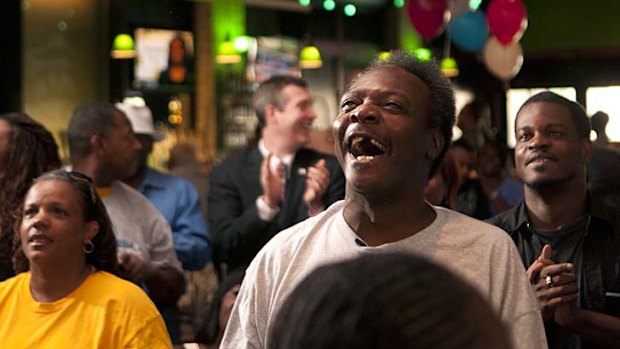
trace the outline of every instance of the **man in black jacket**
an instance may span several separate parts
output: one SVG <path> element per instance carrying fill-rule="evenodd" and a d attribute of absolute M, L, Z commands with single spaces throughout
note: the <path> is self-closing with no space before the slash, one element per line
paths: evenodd
<path fill-rule="evenodd" d="M 276 76 L 264 82 L 256 91 L 253 102 L 258 119 L 258 144 L 235 156 L 228 159 L 212 171 L 209 196 L 209 223 L 215 239 L 215 258 L 221 276 L 234 269 L 247 267 L 255 255 L 276 233 L 321 211 L 337 200 L 344 198 L 344 177 L 335 157 L 303 147 L 310 142 L 310 129 L 316 116 L 313 107 L 313 102 L 305 81 L 294 77 Z"/>
<path fill-rule="evenodd" d="M 525 200 L 515 207 L 493 218 L 491 222 L 509 232 L 516 244 L 540 303 L 550 348 L 620 348 L 620 248 L 620 223 L 617 212 L 588 194 L 586 187 L 586 166 L 591 150 L 589 121 L 582 106 L 551 92 L 543 92 L 528 99 L 520 109 L 515 123 L 516 137 L 515 159 L 517 172 L 524 183 Z"/>

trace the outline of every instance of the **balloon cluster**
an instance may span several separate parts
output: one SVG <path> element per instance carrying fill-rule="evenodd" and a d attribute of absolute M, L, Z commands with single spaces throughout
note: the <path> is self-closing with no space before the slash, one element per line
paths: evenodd
<path fill-rule="evenodd" d="M 523 52 L 519 42 L 527 26 L 527 12 L 522 0 L 491 0 L 484 13 L 482 10 L 471 10 L 469 6 L 469 0 L 408 0 L 407 8 L 410 20 L 414 28 L 424 39 L 429 40 L 434 38 L 441 34 L 446 26 L 453 44 L 465 51 L 482 54 L 483 61 L 490 72 L 502 80 L 511 80 L 519 71 L 523 62 Z"/>

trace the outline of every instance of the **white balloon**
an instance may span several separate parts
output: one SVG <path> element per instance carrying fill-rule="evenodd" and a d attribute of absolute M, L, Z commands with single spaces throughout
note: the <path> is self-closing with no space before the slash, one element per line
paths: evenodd
<path fill-rule="evenodd" d="M 483 60 L 488 70 L 497 77 L 503 80 L 509 80 L 516 76 L 522 66 L 524 58 L 522 48 L 519 42 L 514 42 L 504 46 L 492 35 L 487 42 L 483 51 Z"/>

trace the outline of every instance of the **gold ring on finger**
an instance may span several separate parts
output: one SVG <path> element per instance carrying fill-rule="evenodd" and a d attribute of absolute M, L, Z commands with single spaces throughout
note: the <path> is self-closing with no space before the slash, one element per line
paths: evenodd
<path fill-rule="evenodd" d="M 551 288 L 555 286 L 553 283 L 552 278 L 552 276 L 551 275 L 547 275 L 545 278 L 545 280 L 547 288 Z"/>

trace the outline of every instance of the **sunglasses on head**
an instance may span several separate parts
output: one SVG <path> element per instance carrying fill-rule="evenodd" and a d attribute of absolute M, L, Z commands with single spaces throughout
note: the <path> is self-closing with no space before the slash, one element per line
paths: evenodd
<path fill-rule="evenodd" d="M 97 196 L 95 188 L 92 179 L 88 176 L 82 173 L 75 171 L 70 171 L 60 170 L 53 173 L 51 177 L 56 177 L 64 180 L 68 182 L 73 184 L 78 183 L 84 183 L 88 186 L 90 193 L 90 198 L 93 204 L 97 202 Z"/>

